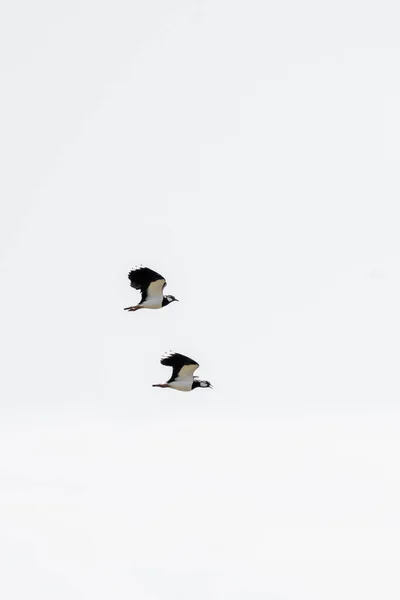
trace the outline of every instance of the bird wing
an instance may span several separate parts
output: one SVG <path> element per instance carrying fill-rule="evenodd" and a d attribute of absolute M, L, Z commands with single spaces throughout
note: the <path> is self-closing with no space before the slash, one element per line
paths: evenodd
<path fill-rule="evenodd" d="M 178 381 L 191 381 L 193 380 L 194 372 L 198 369 L 198 365 L 184 365 L 176 374 L 174 378 L 174 375 L 172 376 L 173 380 Z"/>
<path fill-rule="evenodd" d="M 141 267 L 133 269 L 129 272 L 128 277 L 129 278 L 131 287 L 140 290 L 142 295 L 142 303 L 149 297 L 158 297 L 162 295 L 162 292 L 167 283 L 164 277 L 158 273 L 146 267 Z"/>
<path fill-rule="evenodd" d="M 173 370 L 172 375 L 169 381 L 170 382 L 178 380 L 183 381 L 193 380 L 194 372 L 198 369 L 199 365 L 197 362 L 190 358 L 181 354 L 175 353 L 161 359 L 161 364 L 165 366 L 171 366 Z"/>
<path fill-rule="evenodd" d="M 166 281 L 163 279 L 158 279 L 158 280 L 151 282 L 147 289 L 147 298 L 155 297 L 159 297 L 163 295 L 163 290 L 166 285 Z"/>

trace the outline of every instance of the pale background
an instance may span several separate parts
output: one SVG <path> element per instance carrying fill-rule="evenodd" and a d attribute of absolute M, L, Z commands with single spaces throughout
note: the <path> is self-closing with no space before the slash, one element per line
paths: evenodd
<path fill-rule="evenodd" d="M 399 439 L 400 281 L 399 195 L 400 191 L 400 47 L 398 2 L 196 1 L 8 1 L 1 10 L 1 199 L 4 212 L 0 224 L 1 345 L 0 478 L 0 591 L 2 599 L 191 600 L 397 600 L 400 596 L 400 443 Z M 129 286 L 127 271 L 140 262 L 166 275 L 168 290 L 181 301 L 162 310 L 127 314 L 121 310 L 139 297 Z M 158 358 L 172 348 L 200 361 L 199 375 L 211 381 L 216 388 L 185 394 L 150 387 L 169 376 Z"/>

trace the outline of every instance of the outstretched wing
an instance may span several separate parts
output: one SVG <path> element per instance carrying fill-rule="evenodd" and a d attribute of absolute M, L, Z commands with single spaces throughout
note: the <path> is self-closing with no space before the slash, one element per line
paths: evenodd
<path fill-rule="evenodd" d="M 161 359 L 161 364 L 165 366 L 169 366 L 173 369 L 171 378 L 169 379 L 168 383 L 175 381 L 186 381 L 193 380 L 194 372 L 198 369 L 199 365 L 196 361 L 188 357 L 178 353 L 174 353 Z"/>
<path fill-rule="evenodd" d="M 129 278 L 131 287 L 132 287 L 141 291 L 142 297 L 141 302 L 143 302 L 147 299 L 153 297 L 158 297 L 162 296 L 163 290 L 167 283 L 163 276 L 156 272 L 146 267 L 140 267 L 134 269 L 129 272 L 128 277 Z"/>

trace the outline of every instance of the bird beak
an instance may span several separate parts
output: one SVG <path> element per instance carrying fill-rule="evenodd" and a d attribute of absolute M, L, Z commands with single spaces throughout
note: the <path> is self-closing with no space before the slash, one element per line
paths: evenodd
<path fill-rule="evenodd" d="M 213 389 L 213 385 L 211 383 L 209 387 L 212 389 Z"/>
<path fill-rule="evenodd" d="M 175 301 L 178 302 L 179 302 L 179 300 L 175 298 Z"/>

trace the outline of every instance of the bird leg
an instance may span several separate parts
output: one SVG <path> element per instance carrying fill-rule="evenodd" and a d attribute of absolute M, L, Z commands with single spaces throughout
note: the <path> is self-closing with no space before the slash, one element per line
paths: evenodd
<path fill-rule="evenodd" d="M 131 312 L 137 311 L 140 308 L 142 307 L 139 306 L 130 306 L 132 307 L 127 307 L 123 309 Z"/>
<path fill-rule="evenodd" d="M 165 384 L 153 384 L 152 387 L 168 388 L 169 387 L 168 384 L 164 383 Z"/>

